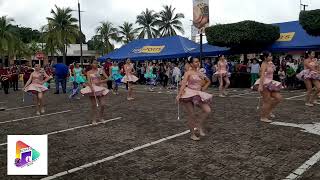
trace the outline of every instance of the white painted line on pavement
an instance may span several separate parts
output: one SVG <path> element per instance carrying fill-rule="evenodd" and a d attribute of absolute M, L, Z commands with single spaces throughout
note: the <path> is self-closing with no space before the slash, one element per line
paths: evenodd
<path fill-rule="evenodd" d="M 295 180 L 301 177 L 303 173 L 304 173 L 309 169 L 315 164 L 320 161 L 320 151 L 314 155 L 308 160 L 298 168 L 286 177 L 284 180 Z"/>
<path fill-rule="evenodd" d="M 232 97 L 240 97 L 244 95 L 253 94 L 257 92 L 247 92 L 249 93 L 245 93 L 236 95 L 229 96 Z"/>
<path fill-rule="evenodd" d="M 1 122 L 0 123 L 0 124 L 4 124 L 9 123 L 21 121 L 29 119 L 33 119 L 36 118 L 49 116 L 54 115 L 66 113 L 71 112 L 71 110 L 68 110 L 64 111 L 58 112 L 47 114 L 46 114 L 38 116 L 34 116 L 23 118 L 12 120 Z"/>
<path fill-rule="evenodd" d="M 103 124 L 114 121 L 121 119 L 123 117 L 118 117 L 116 118 L 115 118 L 103 121 L 96 124 L 89 124 L 81 126 L 71 128 L 63 130 L 52 132 L 51 132 L 46 135 L 51 135 L 65 132 L 69 131 L 73 131 L 74 130 L 88 127 L 95 126 L 101 124 Z"/>
<path fill-rule="evenodd" d="M 145 144 L 141 146 L 136 147 L 120 153 L 107 157 L 100 160 L 95 161 L 90 163 L 85 164 L 81 166 L 58 173 L 54 175 L 43 178 L 40 180 L 49 180 L 58 178 L 63 176 L 69 174 L 85 169 L 96 165 L 104 162 L 109 161 L 114 159 L 134 152 L 154 145 L 168 140 L 173 139 L 177 137 L 182 136 L 189 133 L 191 131 L 189 130 L 188 130 L 181 133 L 166 137 L 150 143 Z"/>
<path fill-rule="evenodd" d="M 115 118 L 103 121 L 98 123 L 94 125 L 95 124 L 89 124 L 81 126 L 79 126 L 71 128 L 58 131 L 56 131 L 45 134 L 43 135 L 52 135 L 61 133 L 71 131 L 78 129 L 84 128 L 88 127 L 95 126 L 102 124 L 106 124 L 106 123 L 122 119 L 122 117 L 119 117 Z M 0 143 L 0 147 L 8 144 L 6 143 L 2 143 L 1 145 Z"/>
<path fill-rule="evenodd" d="M 33 107 L 36 105 L 28 105 L 30 106 L 26 106 L 11 108 L 5 109 L 5 111 L 9 111 L 21 109 Z"/>
<path fill-rule="evenodd" d="M 290 97 L 289 98 L 285 98 L 286 100 L 290 100 L 296 98 L 306 96 L 306 95 L 305 91 L 302 95 Z"/>

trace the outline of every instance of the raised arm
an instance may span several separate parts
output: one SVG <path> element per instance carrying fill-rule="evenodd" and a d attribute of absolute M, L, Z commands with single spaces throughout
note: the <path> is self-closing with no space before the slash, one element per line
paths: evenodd
<path fill-rule="evenodd" d="M 44 75 L 45 78 L 43 82 L 45 83 L 46 82 L 50 80 L 52 78 L 49 76 L 48 75 L 44 70 L 43 76 Z"/>
<path fill-rule="evenodd" d="M 202 88 L 202 92 L 203 91 L 207 90 L 211 83 L 211 82 L 207 76 L 203 76 L 203 77 L 206 82 Z"/>

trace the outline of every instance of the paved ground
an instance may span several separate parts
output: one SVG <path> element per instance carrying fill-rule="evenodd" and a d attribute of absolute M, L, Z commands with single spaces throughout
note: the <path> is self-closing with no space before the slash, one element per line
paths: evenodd
<path fill-rule="evenodd" d="M 0 101 L 9 111 L 0 111 L 0 144 L 6 143 L 6 134 L 46 134 L 75 127 L 81 128 L 49 135 L 49 178 L 59 173 L 65 174 L 57 179 L 198 179 L 284 179 L 297 169 L 320 150 L 320 124 L 313 124 L 314 122 L 320 123 L 320 106 L 308 108 L 303 105 L 304 91 L 283 91 L 283 95 L 286 99 L 275 112 L 276 116 L 274 122 L 294 123 L 281 125 L 259 123 L 257 114 L 258 94 L 246 89 L 235 89 L 229 90 L 229 98 L 218 98 L 216 89 L 209 90 L 215 95 L 212 106 L 213 110 L 208 122 L 209 132 L 207 137 L 198 142 L 191 141 L 186 133 L 185 118 L 182 110 L 181 120 L 177 120 L 177 106 L 174 101 L 176 92 L 158 89 L 154 92 L 147 92 L 145 87 L 139 86 L 136 91 L 136 100 L 129 103 L 125 99 L 125 91 L 122 89 L 120 96 L 108 95 L 107 111 L 104 116 L 106 120 L 114 118 L 118 118 L 113 121 L 89 127 L 80 127 L 87 124 L 90 117 L 88 100 L 84 97 L 79 100 L 69 101 L 65 95 L 53 95 L 51 91 L 46 97 L 46 107 L 48 116 L 25 119 L 20 118 L 35 116 L 35 110 L 31 107 L 11 109 L 29 105 L 22 103 L 22 93 L 18 92 L 7 95 L 0 91 Z M 19 176 L 6 176 L 7 168 L 6 145 L 1 145 L 0 150 L 0 179 L 40 179 L 46 177 L 42 176 L 25 177 Z M 302 174 L 302 179 L 320 179 L 320 162 L 318 162 Z M 315 129 L 315 135 L 308 132 L 301 132 L 305 126 L 301 124 L 306 124 Z M 77 171 L 67 174 L 63 173 L 72 169 Z M 85 165 L 87 168 L 73 169 Z M 17 119 L 21 121 L 9 122 Z M 62 114 L 49 114 L 58 112 Z"/>

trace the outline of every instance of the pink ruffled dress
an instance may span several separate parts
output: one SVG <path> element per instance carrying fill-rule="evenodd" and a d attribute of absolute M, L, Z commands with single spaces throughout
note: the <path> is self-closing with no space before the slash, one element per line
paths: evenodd
<path fill-rule="evenodd" d="M 133 68 L 133 64 L 129 65 L 131 66 L 125 65 L 124 69 L 125 71 L 125 75 L 122 79 L 121 82 L 126 83 L 130 82 L 134 82 L 138 81 L 138 78 L 134 75 L 132 73 Z"/>
<path fill-rule="evenodd" d="M 49 89 L 42 84 L 40 83 L 42 83 L 44 79 L 44 75 L 40 73 L 34 73 L 32 79 L 32 81 L 30 85 L 26 87 L 25 92 L 30 92 L 34 94 L 36 94 L 40 92 L 44 92 L 48 90 Z"/>
<path fill-rule="evenodd" d="M 279 92 L 283 87 L 281 83 L 282 82 L 280 82 L 273 80 L 273 74 L 275 70 L 275 66 L 271 61 L 268 65 L 267 69 L 265 73 L 264 86 L 264 88 L 271 92 Z M 255 83 L 252 88 L 257 91 L 259 87 L 260 81 L 260 77 Z"/>
<path fill-rule="evenodd" d="M 312 70 L 309 69 L 305 67 L 303 71 L 302 71 L 298 74 L 296 76 L 298 79 L 303 81 L 307 79 L 314 80 L 320 80 L 320 76 L 319 72 Z M 309 66 L 316 68 L 317 64 L 318 63 L 314 60 L 310 62 L 309 61 Z"/>
<path fill-rule="evenodd" d="M 201 79 L 202 75 L 199 73 L 190 76 L 188 81 L 187 84 L 188 84 L 186 88 L 185 87 L 184 92 L 182 95 L 180 99 L 180 101 L 185 102 L 191 102 L 196 105 L 198 105 L 204 103 L 209 103 L 212 101 L 213 95 L 205 92 L 201 91 L 202 85 L 201 87 L 202 77 Z"/>
<path fill-rule="evenodd" d="M 99 84 L 100 80 L 100 74 L 98 73 L 94 74 L 91 74 L 89 75 L 91 79 L 92 87 L 94 91 L 94 92 L 91 90 L 90 86 L 86 86 L 86 87 L 80 90 L 81 94 L 89 96 L 104 96 L 108 94 L 109 92 L 109 90 L 105 87 L 104 87 Z"/>
<path fill-rule="evenodd" d="M 223 77 L 228 76 L 229 78 L 231 74 L 227 71 L 227 61 L 222 61 L 224 62 L 219 61 L 218 64 L 218 69 L 216 73 L 213 74 L 215 75 L 219 75 L 219 76 L 221 75 Z"/>

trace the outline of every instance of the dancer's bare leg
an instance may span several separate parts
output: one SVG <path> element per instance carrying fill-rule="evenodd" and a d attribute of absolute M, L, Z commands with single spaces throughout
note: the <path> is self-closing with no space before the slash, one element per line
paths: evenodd
<path fill-rule="evenodd" d="M 105 100 L 106 97 L 101 96 L 103 97 L 98 97 L 99 105 L 100 109 L 99 114 L 99 120 L 102 121 L 104 120 L 103 117 L 104 112 L 106 104 L 106 98 Z"/>
<path fill-rule="evenodd" d="M 97 119 L 97 110 L 96 101 L 94 97 L 90 97 L 91 105 L 91 119 L 92 117 L 91 122 L 92 124 L 96 124 L 97 122 L 96 117 Z"/>
<path fill-rule="evenodd" d="M 36 114 L 39 115 L 40 115 L 40 109 L 41 111 L 40 106 L 39 93 L 38 93 L 35 98 L 36 108 Z"/>
<path fill-rule="evenodd" d="M 192 102 L 187 102 L 183 103 L 183 104 L 186 110 L 188 118 L 188 120 L 187 124 L 190 130 L 191 135 L 191 139 L 197 141 L 201 139 L 199 138 L 195 135 L 195 131 L 194 128 L 197 127 L 197 123 L 195 119 L 194 106 Z"/>
<path fill-rule="evenodd" d="M 43 104 L 43 100 L 44 96 L 43 92 L 39 92 L 38 95 L 38 99 L 39 109 L 41 113 L 45 113 L 44 107 Z"/>
<path fill-rule="evenodd" d="M 224 88 L 223 83 L 224 83 L 222 75 L 219 75 L 219 91 L 220 95 L 218 96 L 223 97 L 224 97 L 223 91 L 224 93 Z"/>
<path fill-rule="evenodd" d="M 312 97 L 312 81 L 307 79 L 307 80 L 304 81 L 306 86 L 307 92 L 305 102 L 306 100 L 306 105 L 311 106 L 312 106 L 311 95 Z"/>
<path fill-rule="evenodd" d="M 264 122 L 271 122 L 268 118 L 269 115 L 271 111 L 271 93 L 269 91 L 265 90 L 262 93 L 261 91 L 262 99 L 262 107 L 260 113 L 260 120 Z"/>
<path fill-rule="evenodd" d="M 199 119 L 199 132 L 201 136 L 205 136 L 206 135 L 205 132 L 205 124 L 208 117 L 211 112 L 211 108 L 210 108 L 209 104 L 200 104 L 200 108 L 202 109 L 202 112 Z"/>
<path fill-rule="evenodd" d="M 126 99 L 131 100 L 133 100 L 134 99 L 132 95 L 133 87 L 131 83 L 129 81 L 128 86 L 128 98 Z"/>
<path fill-rule="evenodd" d="M 283 99 L 283 98 L 279 92 L 272 92 L 271 95 L 272 101 L 271 99 L 271 104 L 270 108 L 268 112 L 269 116 L 272 115 L 273 115 L 272 112 L 277 105 L 284 100 Z"/>
<path fill-rule="evenodd" d="M 315 93 L 311 96 L 311 100 L 310 98 L 311 103 L 316 103 L 317 104 L 319 103 L 315 100 L 318 98 L 318 94 L 320 93 L 320 81 L 318 80 L 313 80 L 312 83 L 314 84 L 315 88 Z"/>
<path fill-rule="evenodd" d="M 226 75 L 224 78 L 225 83 L 226 83 L 223 89 L 223 94 L 226 95 L 227 95 L 226 90 L 229 86 L 230 85 L 230 81 L 228 76 Z"/>

